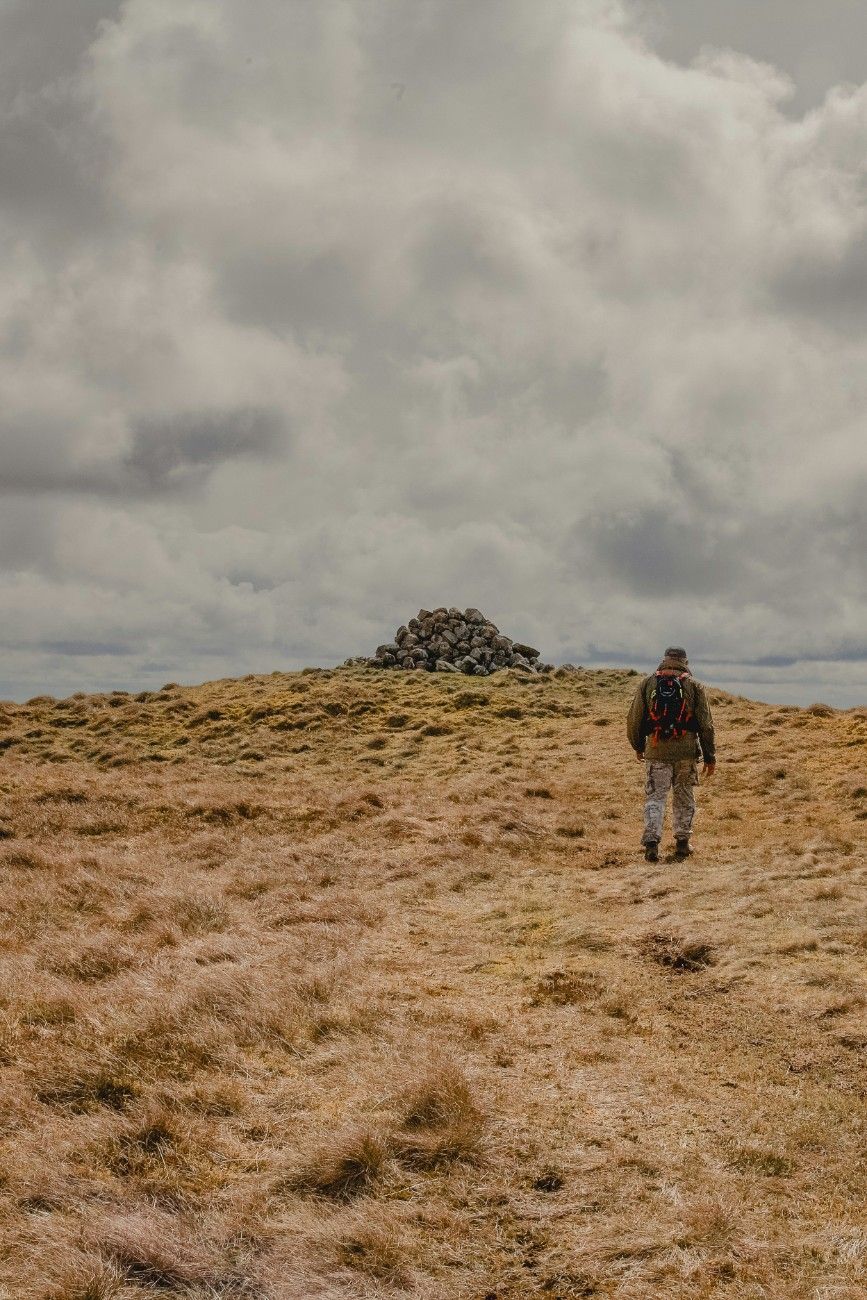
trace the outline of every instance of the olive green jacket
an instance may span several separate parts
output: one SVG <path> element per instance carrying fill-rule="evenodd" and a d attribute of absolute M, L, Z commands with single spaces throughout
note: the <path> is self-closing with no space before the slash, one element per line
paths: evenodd
<path fill-rule="evenodd" d="M 627 736 L 632 749 L 650 761 L 671 762 L 702 757 L 706 763 L 715 763 L 715 737 L 713 721 L 704 686 L 687 674 L 682 687 L 695 721 L 698 735 L 688 732 L 679 738 L 656 742 L 646 734 L 651 686 L 656 674 L 651 674 L 643 679 L 637 688 L 627 717 Z"/>

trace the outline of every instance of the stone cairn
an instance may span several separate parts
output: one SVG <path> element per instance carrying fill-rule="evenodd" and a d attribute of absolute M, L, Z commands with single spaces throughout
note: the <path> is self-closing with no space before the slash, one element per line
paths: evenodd
<path fill-rule="evenodd" d="M 504 668 L 515 668 L 530 672 L 551 672 L 553 665 L 539 663 L 539 651 L 500 633 L 499 629 L 478 610 L 440 607 L 432 611 L 423 609 L 404 626 L 399 627 L 393 641 L 379 646 L 373 657 L 362 661 L 374 667 L 443 672 L 485 676 Z"/>

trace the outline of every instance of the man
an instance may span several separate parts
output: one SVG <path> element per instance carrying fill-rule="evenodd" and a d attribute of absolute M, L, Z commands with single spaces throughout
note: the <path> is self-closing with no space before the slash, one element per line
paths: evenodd
<path fill-rule="evenodd" d="M 691 676 L 685 649 L 669 646 L 656 672 L 643 679 L 636 691 L 627 719 L 627 737 L 638 759 L 646 763 L 646 793 L 643 842 L 647 862 L 657 862 L 668 791 L 673 790 L 673 822 L 676 860 L 685 860 L 690 854 L 690 833 L 695 811 L 694 787 L 698 784 L 697 760 L 703 756 L 703 774 L 709 779 L 715 772 L 715 739 L 713 722 L 704 687 Z"/>

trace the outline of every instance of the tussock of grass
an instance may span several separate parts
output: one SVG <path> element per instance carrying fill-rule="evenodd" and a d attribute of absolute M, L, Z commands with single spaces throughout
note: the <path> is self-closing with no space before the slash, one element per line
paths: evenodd
<path fill-rule="evenodd" d="M 222 1272 L 219 1251 L 211 1247 L 191 1223 L 182 1225 L 176 1216 L 152 1210 L 143 1210 L 107 1220 L 98 1233 L 99 1248 L 126 1283 L 148 1290 L 177 1293 L 196 1286 L 213 1295 L 231 1294 L 232 1274 Z M 241 1279 L 235 1279 L 235 1294 L 239 1294 Z"/>
<path fill-rule="evenodd" d="M 403 1114 L 402 1127 L 392 1140 L 394 1154 L 399 1160 L 421 1169 L 442 1168 L 456 1162 L 475 1160 L 480 1155 L 484 1126 L 484 1116 L 464 1075 L 452 1064 L 444 1064 L 426 1077 L 411 1091 Z"/>
<path fill-rule="evenodd" d="M 393 1233 L 370 1223 L 362 1223 L 355 1227 L 347 1227 L 334 1240 L 334 1254 L 336 1263 L 352 1271 L 375 1280 L 399 1286 L 406 1282 L 406 1271 L 404 1258 L 393 1240 Z"/>
<path fill-rule="evenodd" d="M 82 983 L 95 983 L 112 978 L 131 964 L 132 958 L 111 939 L 107 938 L 104 943 L 87 944 L 68 956 L 53 959 L 50 966 L 54 973 Z"/>
<path fill-rule="evenodd" d="M 377 1135 L 366 1131 L 355 1131 L 334 1137 L 313 1153 L 297 1173 L 289 1178 L 287 1186 L 296 1191 L 309 1193 L 340 1202 L 349 1201 L 362 1194 L 371 1190 L 384 1169 L 387 1156 L 386 1144 Z"/>
<path fill-rule="evenodd" d="M 86 1070 L 69 1074 L 60 1069 L 53 1076 L 47 1073 L 35 1094 L 38 1101 L 48 1106 L 56 1107 L 74 1113 L 88 1112 L 97 1107 L 104 1107 L 116 1111 L 122 1111 L 133 1101 L 139 1089 L 133 1080 L 107 1069 L 91 1071 Z"/>
<path fill-rule="evenodd" d="M 49 1283 L 46 1300 L 122 1300 L 122 1289 L 124 1285 L 124 1274 L 114 1265 L 99 1255 L 84 1256 L 64 1270 L 65 1275 L 53 1283 Z"/>
<path fill-rule="evenodd" d="M 532 1003 L 537 1006 L 546 1004 L 556 1006 L 565 1006 L 585 1003 L 600 997 L 604 990 L 602 982 L 589 971 L 570 972 L 562 970 L 547 972 L 536 984 L 532 994 Z"/>
<path fill-rule="evenodd" d="M 713 964 L 716 959 L 713 945 L 698 939 L 682 939 L 675 936 L 663 934 L 654 934 L 646 938 L 643 947 L 648 956 L 659 965 L 672 971 L 693 973 L 700 971 Z"/>

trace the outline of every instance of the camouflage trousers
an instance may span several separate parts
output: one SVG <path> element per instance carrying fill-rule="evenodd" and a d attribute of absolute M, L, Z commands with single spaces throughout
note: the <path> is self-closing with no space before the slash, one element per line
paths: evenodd
<path fill-rule="evenodd" d="M 696 760 L 690 759 L 672 762 L 646 761 L 644 828 L 642 844 L 661 840 L 668 792 L 672 789 L 673 821 L 673 831 L 676 838 L 689 836 L 696 809 L 694 788 L 698 783 L 698 772 Z"/>

